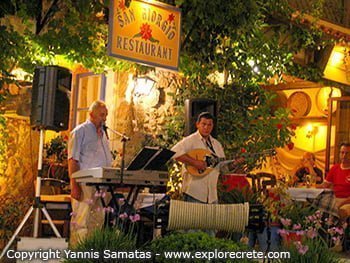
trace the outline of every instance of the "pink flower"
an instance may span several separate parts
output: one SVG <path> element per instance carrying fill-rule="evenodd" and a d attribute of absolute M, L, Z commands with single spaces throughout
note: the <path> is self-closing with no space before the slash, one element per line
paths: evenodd
<path fill-rule="evenodd" d="M 296 224 L 294 224 L 292 228 L 294 230 L 298 230 L 302 229 L 302 227 L 300 223 Z"/>
<path fill-rule="evenodd" d="M 307 217 L 307 220 L 310 222 L 312 222 L 316 219 L 315 216 L 311 215 Z"/>
<path fill-rule="evenodd" d="M 322 214 L 320 210 L 318 210 L 315 212 L 315 216 L 320 219 L 322 216 Z"/>
<path fill-rule="evenodd" d="M 344 229 L 337 227 L 336 226 L 335 232 L 339 234 L 339 235 L 343 235 L 344 233 Z"/>
<path fill-rule="evenodd" d="M 332 237 L 332 241 L 334 241 L 334 243 L 340 243 L 340 237 Z"/>
<path fill-rule="evenodd" d="M 291 223 L 291 219 L 289 219 L 281 218 L 280 220 L 282 224 L 282 225 L 286 227 L 291 226 L 292 222 Z"/>
<path fill-rule="evenodd" d="M 303 230 L 299 230 L 301 231 L 296 231 L 296 235 L 297 235 L 301 236 L 305 234 L 305 231 Z"/>
<path fill-rule="evenodd" d="M 109 207 L 104 207 L 103 211 L 104 209 L 104 212 L 109 212 L 113 213 L 114 211 L 114 209 L 112 207 L 108 206 Z"/>
<path fill-rule="evenodd" d="M 308 250 L 309 248 L 306 244 L 304 247 L 300 241 L 296 241 L 298 242 L 294 242 L 295 245 L 298 251 L 301 255 L 304 255 Z"/>
<path fill-rule="evenodd" d="M 133 215 L 135 216 L 131 215 L 129 217 L 132 222 L 134 222 L 141 220 L 140 219 L 140 215 L 138 214 Z"/>
<path fill-rule="evenodd" d="M 310 229 L 306 231 L 308 232 L 306 233 L 308 238 L 312 239 L 316 237 L 318 235 L 316 230 L 314 229 Z"/>
<path fill-rule="evenodd" d="M 333 228 L 329 228 L 327 231 L 329 234 L 334 235 L 336 233 L 335 228 L 336 227 L 331 227 Z"/>
<path fill-rule="evenodd" d="M 119 217 L 119 218 L 123 219 L 128 218 L 128 214 L 124 212 L 125 213 L 120 214 Z"/>
<path fill-rule="evenodd" d="M 77 213 L 75 212 L 71 212 L 70 215 L 72 217 L 77 215 Z"/>
<path fill-rule="evenodd" d="M 287 235 L 288 231 L 285 229 L 279 229 L 278 232 L 281 236 L 286 235 Z"/>

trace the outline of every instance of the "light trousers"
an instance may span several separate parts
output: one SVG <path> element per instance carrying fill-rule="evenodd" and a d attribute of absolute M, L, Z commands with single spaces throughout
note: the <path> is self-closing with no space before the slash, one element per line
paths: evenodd
<path fill-rule="evenodd" d="M 91 186 L 81 185 L 82 191 L 82 201 L 78 201 L 72 198 L 71 205 L 72 203 L 72 212 L 70 228 L 70 244 L 74 246 L 84 239 L 95 229 L 101 229 L 104 224 L 105 213 L 99 196 L 96 195 L 97 189 Z M 106 204 L 108 204 L 111 198 L 110 194 L 106 192 L 104 199 Z"/>

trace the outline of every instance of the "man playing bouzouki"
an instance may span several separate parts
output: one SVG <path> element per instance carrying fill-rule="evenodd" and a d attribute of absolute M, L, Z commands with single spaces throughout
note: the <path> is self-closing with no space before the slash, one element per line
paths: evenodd
<path fill-rule="evenodd" d="M 188 153 L 204 150 L 209 152 L 220 159 L 224 159 L 225 157 L 224 150 L 220 142 L 211 136 L 214 125 L 214 117 L 208 112 L 201 112 L 198 116 L 196 123 L 197 131 L 184 138 L 174 146 L 171 150 L 175 152 L 173 158 L 183 164 L 182 171 L 182 176 L 183 180 L 182 185 L 182 190 L 184 197 L 184 201 L 203 203 L 217 203 L 218 198 L 217 195 L 217 184 L 219 173 L 226 173 L 238 164 L 243 162 L 243 158 L 241 158 L 232 162 L 227 165 L 218 165 L 213 169 L 207 170 L 207 162 L 200 158 L 195 158 L 196 156 L 191 155 Z M 186 167 L 192 166 L 191 167 L 199 171 L 198 174 L 203 174 L 202 176 L 192 175 Z"/>

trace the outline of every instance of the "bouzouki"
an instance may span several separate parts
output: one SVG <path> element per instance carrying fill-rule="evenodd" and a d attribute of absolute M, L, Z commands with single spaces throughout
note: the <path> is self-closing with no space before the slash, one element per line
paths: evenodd
<path fill-rule="evenodd" d="M 187 155 L 194 159 L 199 160 L 205 161 L 208 167 L 204 170 L 199 170 L 195 167 L 190 165 L 185 165 L 186 169 L 187 169 L 188 173 L 194 176 L 204 176 L 208 174 L 219 164 L 227 164 L 232 162 L 235 160 L 225 160 L 224 158 L 220 158 L 218 157 L 209 150 L 205 149 L 195 149 L 188 152 Z M 245 153 L 241 155 L 243 156 L 247 156 L 262 155 L 266 154 L 275 155 L 276 153 L 274 149 L 266 150 L 259 153 Z"/>

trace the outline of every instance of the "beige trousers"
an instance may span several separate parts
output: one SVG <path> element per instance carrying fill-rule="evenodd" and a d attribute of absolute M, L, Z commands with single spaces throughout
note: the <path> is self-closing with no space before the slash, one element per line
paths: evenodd
<path fill-rule="evenodd" d="M 83 185 L 81 185 L 82 191 L 82 201 L 78 201 L 72 198 L 71 205 L 72 203 L 72 212 L 70 228 L 70 245 L 74 246 L 84 239 L 90 233 L 95 229 L 101 229 L 104 223 L 105 213 L 101 202 L 100 197 L 96 196 L 96 191 L 95 187 Z M 110 193 L 106 193 L 104 199 L 107 206 L 111 198 Z"/>

